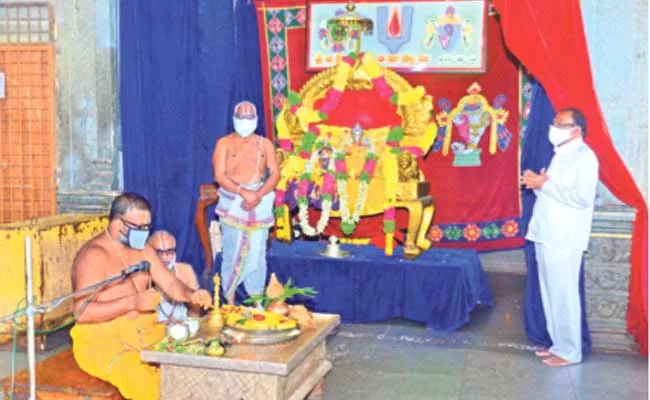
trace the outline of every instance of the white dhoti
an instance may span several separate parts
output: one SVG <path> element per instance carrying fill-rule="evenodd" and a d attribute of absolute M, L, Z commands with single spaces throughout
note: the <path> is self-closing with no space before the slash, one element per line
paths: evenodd
<path fill-rule="evenodd" d="M 258 295 L 264 293 L 267 267 L 266 260 L 266 246 L 270 228 L 274 222 L 273 210 L 274 192 L 269 193 L 262 197 L 260 203 L 254 210 L 243 210 L 242 205 L 243 199 L 237 195 L 220 188 L 218 204 L 215 211 L 220 220 L 222 235 L 222 247 L 221 282 L 225 297 L 230 304 L 234 304 L 236 288 L 243 283 L 248 295 Z M 246 189 L 257 190 L 263 183 L 243 185 Z"/>
<path fill-rule="evenodd" d="M 552 246 L 542 243 L 535 243 L 536 258 L 538 266 L 539 283 L 547 329 L 553 344 L 549 351 L 553 354 L 571 362 L 582 362 L 581 307 L 579 292 L 579 282 L 581 262 L 583 251 L 559 244 Z"/>

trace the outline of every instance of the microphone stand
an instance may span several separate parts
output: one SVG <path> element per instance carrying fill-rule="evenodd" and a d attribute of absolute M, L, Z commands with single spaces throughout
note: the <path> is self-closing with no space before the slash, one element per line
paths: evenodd
<path fill-rule="evenodd" d="M 59 307 L 67 299 L 99 290 L 109 285 L 124 279 L 133 273 L 140 271 L 149 270 L 148 262 L 144 262 L 135 266 L 129 268 L 116 275 L 94 284 L 39 305 L 33 305 L 33 284 L 32 269 L 31 246 L 31 237 L 27 236 L 25 239 L 26 279 L 26 290 L 27 292 L 26 307 L 6 316 L 0 318 L 0 324 L 10 320 L 15 321 L 18 317 L 27 316 L 27 348 L 29 380 L 29 400 L 36 400 L 35 351 L 35 337 L 34 314 L 46 314 Z"/>

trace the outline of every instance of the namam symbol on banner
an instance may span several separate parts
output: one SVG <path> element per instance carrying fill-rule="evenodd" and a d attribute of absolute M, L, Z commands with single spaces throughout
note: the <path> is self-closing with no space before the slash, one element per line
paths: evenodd
<path fill-rule="evenodd" d="M 362 35 L 364 51 L 374 54 L 380 65 L 401 72 L 424 73 L 455 73 L 464 72 L 481 73 L 486 71 L 487 9 L 485 0 L 457 0 L 453 1 L 427 0 L 395 1 L 365 1 L 309 0 L 308 4 L 307 71 L 321 70 L 334 66 L 345 54 L 361 51 L 356 47 Z M 357 20 L 362 21 L 375 29 L 353 29 Z"/>
<path fill-rule="evenodd" d="M 468 89 L 469 94 L 461 99 L 452 111 L 450 101 L 444 98 L 439 100 L 439 105 L 442 110 L 436 117 L 438 124 L 438 134 L 433 147 L 436 152 L 442 150 L 443 157 L 447 155 L 450 148 L 454 154 L 453 167 L 474 167 L 481 166 L 481 150 L 479 143 L 489 127 L 489 154 L 494 155 L 498 147 L 502 152 L 507 150 L 512 136 L 505 124 L 509 113 L 503 108 L 507 98 L 503 95 L 498 95 L 494 100 L 492 108 L 484 96 L 480 94 L 482 89 L 478 83 L 474 82 Z M 451 142 L 454 125 L 460 141 Z"/>
<path fill-rule="evenodd" d="M 411 34 L 413 22 L 413 6 L 393 7 L 391 13 L 390 20 L 388 17 L 388 6 L 377 7 L 377 26 L 378 34 L 377 41 L 385 46 L 391 54 L 396 54 L 400 48 L 411 40 Z"/>

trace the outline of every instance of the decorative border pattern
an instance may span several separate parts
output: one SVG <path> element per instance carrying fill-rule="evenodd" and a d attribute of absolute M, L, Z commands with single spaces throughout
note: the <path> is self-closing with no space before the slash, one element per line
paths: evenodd
<path fill-rule="evenodd" d="M 520 226 L 520 217 L 503 220 L 490 221 L 482 223 L 436 224 L 431 227 L 427 237 L 435 243 L 452 243 L 465 242 L 469 243 L 491 241 L 521 237 Z"/>
<path fill-rule="evenodd" d="M 520 128 L 520 148 L 523 149 L 524 142 L 526 135 L 526 129 L 528 124 L 528 120 L 532 104 L 532 83 L 528 71 L 523 66 L 519 66 L 519 106 Z"/>
<path fill-rule="evenodd" d="M 305 6 L 296 8 L 268 9 L 263 10 L 264 14 L 264 23 L 268 40 L 268 53 L 270 92 L 270 101 L 272 113 L 272 121 L 276 120 L 289 94 L 289 56 L 287 44 L 287 30 L 294 28 L 306 28 L 307 10 Z"/>

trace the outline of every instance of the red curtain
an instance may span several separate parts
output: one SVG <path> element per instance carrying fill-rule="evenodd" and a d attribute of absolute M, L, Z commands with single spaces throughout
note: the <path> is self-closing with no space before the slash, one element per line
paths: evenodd
<path fill-rule="evenodd" d="M 643 197 L 614 147 L 599 105 L 593 83 L 579 0 L 543 2 L 536 0 L 492 0 L 499 13 L 506 45 L 526 68 L 541 82 L 555 108 L 576 107 L 584 111 L 588 124 L 587 141 L 600 159 L 600 179 L 617 198 L 636 209 L 631 252 L 631 271 L 627 320 L 629 333 L 633 335 L 640 344 L 642 353 L 647 355 L 648 347 L 647 339 L 648 292 L 647 288 L 648 244 L 648 209 Z"/>

